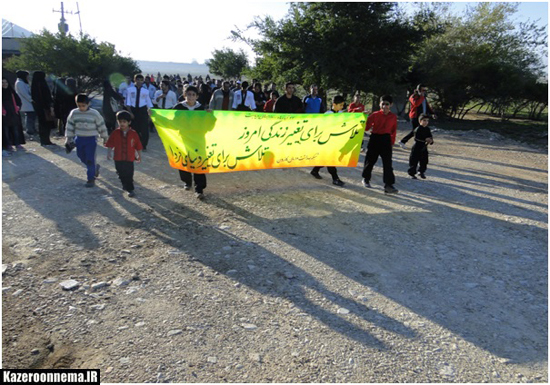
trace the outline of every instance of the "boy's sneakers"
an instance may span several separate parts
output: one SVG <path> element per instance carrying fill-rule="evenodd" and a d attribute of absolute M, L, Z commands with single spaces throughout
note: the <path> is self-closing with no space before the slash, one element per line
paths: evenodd
<path fill-rule="evenodd" d="M 419 179 L 414 175 L 409 174 L 410 178 L 414 180 L 415 180 Z"/>
<path fill-rule="evenodd" d="M 407 150 L 406 144 L 401 141 L 399 143 L 398 141 L 398 146 L 405 150 L 406 148 Z"/>
<path fill-rule="evenodd" d="M 419 173 L 419 175 L 422 179 L 426 179 L 426 177 L 424 173 Z"/>
<path fill-rule="evenodd" d="M 135 193 L 133 190 L 131 191 L 128 192 L 128 197 L 135 197 Z"/>
<path fill-rule="evenodd" d="M 333 185 L 339 186 L 341 187 L 345 185 L 345 182 L 344 182 L 339 179 L 336 179 L 332 181 Z"/>
<path fill-rule="evenodd" d="M 20 151 L 26 151 L 26 149 L 21 145 L 16 145 L 17 150 Z"/>
<path fill-rule="evenodd" d="M 100 173 L 100 167 L 102 167 L 98 164 L 96 164 L 95 174 L 95 178 L 98 178 Z"/>
<path fill-rule="evenodd" d="M 84 186 L 88 188 L 94 187 L 95 185 L 95 181 L 93 180 L 89 181 L 88 180 Z"/>
<path fill-rule="evenodd" d="M 191 189 L 191 185 L 187 184 L 184 185 L 184 190 L 189 191 Z"/>
<path fill-rule="evenodd" d="M 385 185 L 384 192 L 387 194 L 394 194 L 398 193 L 398 190 L 396 189 L 391 185 L 387 185 L 386 187 Z"/>
<path fill-rule="evenodd" d="M 361 182 L 364 187 L 367 188 L 371 188 L 371 186 L 368 180 L 367 182 L 365 179 L 362 179 L 362 182 Z"/>
<path fill-rule="evenodd" d="M 314 178 L 319 179 L 323 179 L 318 172 L 312 171 L 310 173 Z"/>
<path fill-rule="evenodd" d="M 204 194 L 201 192 L 196 192 L 195 195 L 197 199 L 202 200 L 204 198 Z"/>

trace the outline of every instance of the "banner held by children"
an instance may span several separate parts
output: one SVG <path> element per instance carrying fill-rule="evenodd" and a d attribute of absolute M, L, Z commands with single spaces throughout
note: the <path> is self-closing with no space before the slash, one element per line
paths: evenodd
<path fill-rule="evenodd" d="M 195 173 L 218 173 L 251 170 L 316 166 L 332 166 L 355 167 L 358 161 L 366 122 L 366 114 L 274 114 L 250 112 L 224 111 L 193 111 L 153 109 L 151 115 L 167 154 L 170 166 L 174 168 Z"/>

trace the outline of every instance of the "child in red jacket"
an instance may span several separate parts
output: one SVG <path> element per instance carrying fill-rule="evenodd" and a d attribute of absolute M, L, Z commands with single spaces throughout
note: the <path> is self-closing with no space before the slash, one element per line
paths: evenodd
<path fill-rule="evenodd" d="M 116 116 L 119 127 L 111 133 L 105 145 L 108 149 L 107 160 L 113 159 L 113 148 L 114 150 L 114 156 L 115 166 L 124 190 L 128 192 L 129 197 L 135 197 L 133 178 L 134 172 L 134 161 L 141 163 L 141 151 L 143 148 L 138 133 L 130 127 L 132 117 L 130 113 L 126 111 L 119 111 Z"/>
<path fill-rule="evenodd" d="M 365 132 L 372 130 L 367 148 L 362 176 L 362 183 L 364 187 L 371 188 L 370 182 L 372 170 L 378 159 L 378 157 L 382 157 L 383 167 L 383 173 L 384 191 L 388 194 L 394 194 L 399 191 L 394 187 L 395 179 L 392 164 L 392 147 L 395 141 L 397 126 L 397 116 L 389 110 L 394 102 L 390 95 L 385 95 L 380 98 L 380 110 L 373 113 L 368 117 Z"/>

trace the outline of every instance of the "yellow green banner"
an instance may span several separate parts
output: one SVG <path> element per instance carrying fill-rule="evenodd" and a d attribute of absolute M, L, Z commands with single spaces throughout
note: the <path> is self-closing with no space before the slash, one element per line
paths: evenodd
<path fill-rule="evenodd" d="M 193 111 L 152 109 L 151 117 L 165 148 L 171 167 L 195 173 L 218 173 L 250 170 L 314 166 L 332 166 L 355 167 L 358 161 L 366 122 L 366 115 L 359 113 L 309 114 L 286 114 L 231 111 Z"/>

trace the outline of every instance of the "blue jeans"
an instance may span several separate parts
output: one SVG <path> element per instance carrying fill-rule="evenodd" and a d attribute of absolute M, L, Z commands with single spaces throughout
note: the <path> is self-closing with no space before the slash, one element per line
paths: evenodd
<path fill-rule="evenodd" d="M 76 136 L 75 139 L 75 143 L 78 156 L 82 163 L 84 163 L 87 168 L 87 181 L 95 181 L 96 165 L 96 160 L 95 162 L 96 154 L 97 142 L 95 136 L 91 137 L 80 137 Z"/>
<path fill-rule="evenodd" d="M 28 135 L 34 135 L 36 132 L 35 124 L 36 122 L 36 113 L 33 111 L 28 111 L 30 112 L 25 112 L 25 118 L 26 116 L 25 123 L 25 127 Z"/>

